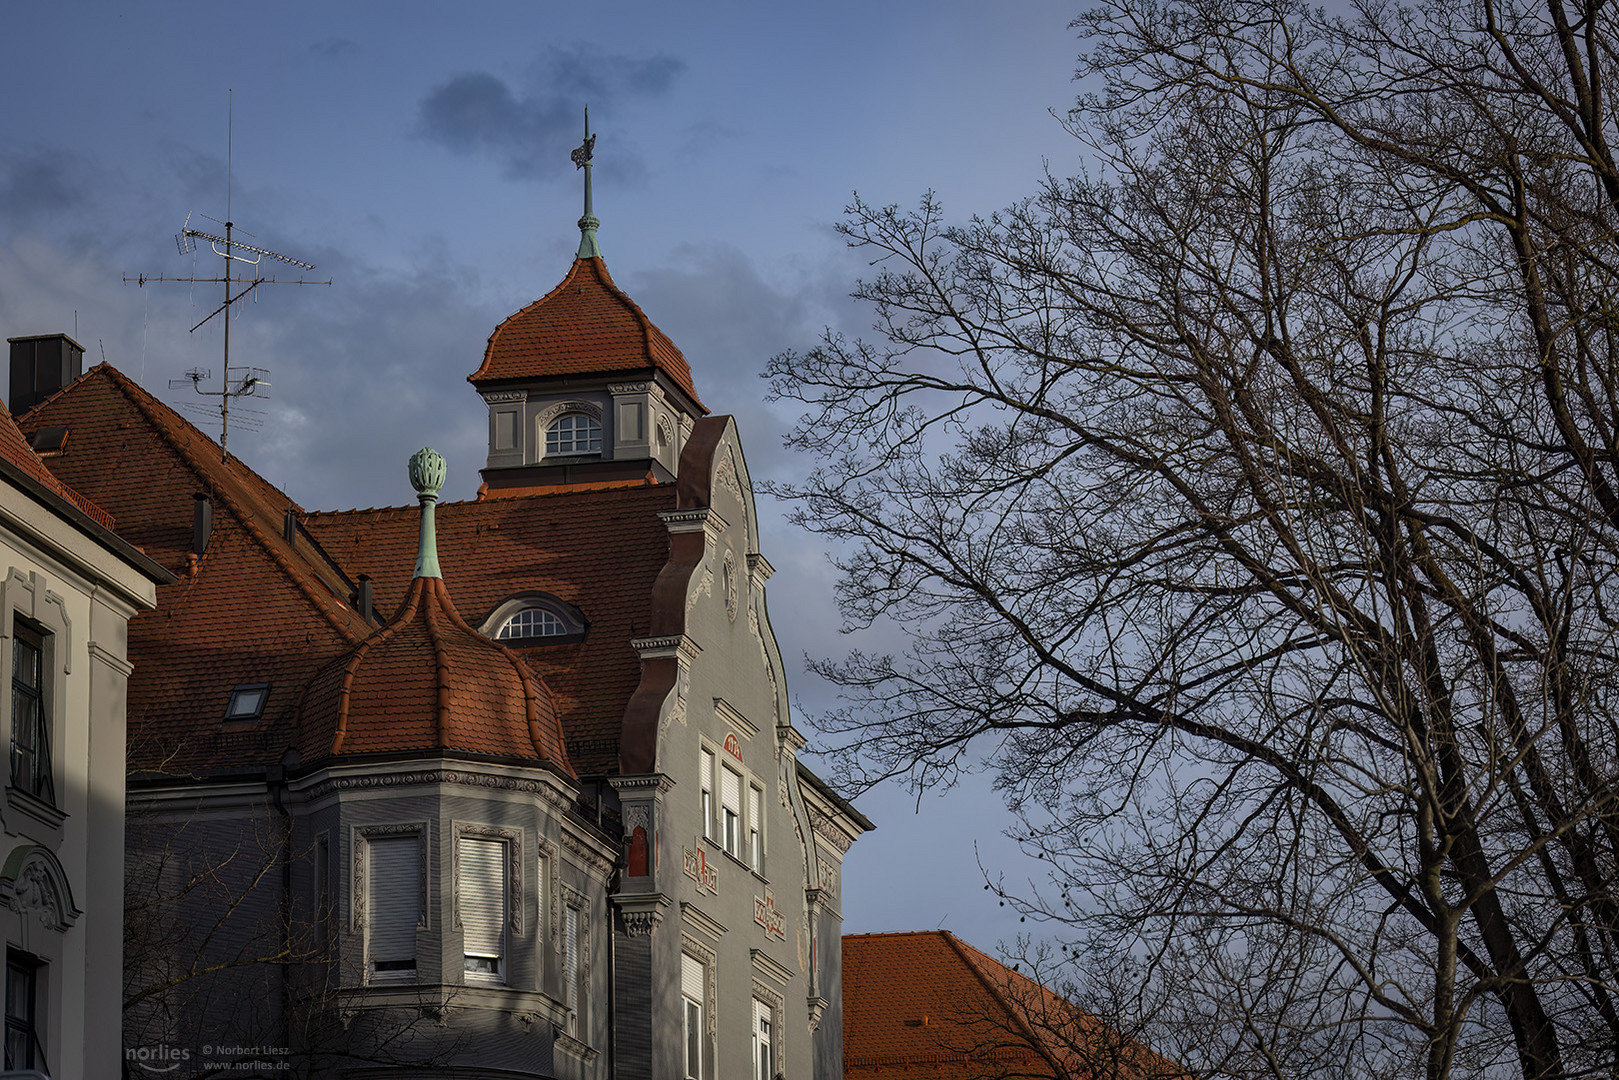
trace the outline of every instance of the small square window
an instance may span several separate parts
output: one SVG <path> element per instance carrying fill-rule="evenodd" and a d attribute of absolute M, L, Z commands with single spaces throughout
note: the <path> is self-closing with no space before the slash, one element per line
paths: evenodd
<path fill-rule="evenodd" d="M 225 720 L 246 720 L 257 719 L 262 716 L 270 688 L 270 683 L 238 684 L 232 689 L 224 717 Z"/>

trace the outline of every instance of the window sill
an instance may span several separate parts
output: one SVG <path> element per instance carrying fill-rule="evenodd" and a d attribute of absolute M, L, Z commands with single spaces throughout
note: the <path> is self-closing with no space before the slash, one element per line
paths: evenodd
<path fill-rule="evenodd" d="M 55 842 L 60 842 L 62 826 L 67 816 L 65 812 L 19 788 L 8 786 L 6 790 L 6 800 L 8 808 L 28 817 L 50 831 L 50 838 Z"/>

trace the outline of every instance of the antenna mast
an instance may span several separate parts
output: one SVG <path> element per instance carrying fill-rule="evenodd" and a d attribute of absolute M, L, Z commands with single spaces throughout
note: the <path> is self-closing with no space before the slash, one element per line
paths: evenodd
<path fill-rule="evenodd" d="M 220 399 L 216 410 L 220 418 L 222 460 L 229 460 L 228 441 L 232 400 L 243 397 L 268 397 L 263 391 L 270 386 L 267 369 L 238 365 L 234 376 L 230 356 L 231 315 L 235 303 L 253 293 L 260 285 L 272 284 L 301 285 L 331 285 L 330 279 L 321 281 L 264 276 L 256 269 L 266 257 L 307 270 L 315 269 L 314 264 L 234 239 L 235 226 L 231 214 L 233 190 L 233 93 L 230 98 L 227 143 L 227 215 L 222 236 L 190 227 L 190 212 L 175 240 L 182 256 L 196 251 L 198 241 L 208 241 L 214 254 L 221 256 L 225 267 L 221 277 L 124 276 L 123 281 L 143 287 L 149 282 L 174 282 L 223 284 L 223 302 L 189 330 L 193 333 L 223 312 L 223 377 L 221 390 L 203 390 L 202 381 L 212 376 L 208 370 L 194 367 L 185 373 L 186 378 L 169 380 L 170 389 L 191 385 L 196 394 Z M 235 272 L 237 262 L 256 268 L 247 275 L 238 276 Z"/>

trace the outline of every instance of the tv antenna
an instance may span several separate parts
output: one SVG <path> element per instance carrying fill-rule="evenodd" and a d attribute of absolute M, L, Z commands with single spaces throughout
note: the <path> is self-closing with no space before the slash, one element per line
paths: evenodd
<path fill-rule="evenodd" d="M 189 330 L 193 333 L 219 315 L 224 315 L 222 385 L 218 390 L 203 390 L 204 381 L 212 377 L 211 371 L 197 367 L 187 371 L 184 378 L 169 380 L 171 390 L 189 385 L 198 396 L 218 398 L 218 406 L 197 404 L 194 409 L 220 418 L 222 460 L 229 460 L 228 443 L 232 402 L 244 397 L 269 397 L 264 391 L 270 386 L 267 369 L 231 364 L 230 333 L 232 310 L 236 302 L 256 292 L 260 285 L 331 285 L 331 281 L 269 277 L 259 268 L 266 258 L 306 270 L 316 269 L 312 263 L 237 240 L 235 234 L 254 236 L 236 228 L 232 216 L 233 103 L 229 108 L 227 147 L 227 216 L 223 222 L 200 215 L 223 226 L 223 235 L 190 227 L 190 212 L 175 239 L 181 255 L 195 254 L 204 240 L 223 261 L 223 277 L 139 275 L 122 279 L 142 287 L 149 282 L 211 283 L 224 285 L 223 302 Z M 239 426 L 256 426 L 262 421 L 238 418 Z M 238 274 L 237 262 L 251 268 L 247 273 Z M 255 412 L 238 406 L 240 411 Z"/>

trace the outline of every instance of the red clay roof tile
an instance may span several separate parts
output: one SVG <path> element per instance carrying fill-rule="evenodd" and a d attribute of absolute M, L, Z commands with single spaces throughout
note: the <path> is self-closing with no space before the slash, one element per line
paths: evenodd
<path fill-rule="evenodd" d="M 104 528 L 112 529 L 115 522 L 112 515 L 56 477 L 34 451 L 9 411 L 0 406 L 0 456 L 19 468 L 48 489 L 60 496 Z"/>
<path fill-rule="evenodd" d="M 850 935 L 842 939 L 842 983 L 845 1079 L 860 1080 L 887 1072 L 921 1067 L 946 1080 L 970 1080 L 1011 1076 L 1076 1080 L 1186 1080 L 1186 1071 L 1104 1024 L 1030 978 L 1003 965 L 945 931 Z"/>
<path fill-rule="evenodd" d="M 299 716 L 301 762 L 309 765 L 325 757 L 420 750 L 450 750 L 550 761 L 572 776 L 551 693 L 514 652 L 480 635 L 457 613 L 441 578 L 415 577 L 404 604 L 389 622 L 344 656 L 329 664 L 310 681 Z"/>
<path fill-rule="evenodd" d="M 490 336 L 481 367 L 467 378 L 473 384 L 551 376 L 577 376 L 662 370 L 705 413 L 696 393 L 689 365 L 677 347 L 612 280 L 601 257 L 577 259 L 561 283 L 544 296 L 504 320 Z"/>
<path fill-rule="evenodd" d="M 589 625 L 582 640 L 524 648 L 519 654 L 550 688 L 566 737 L 567 755 L 574 768 L 585 774 L 617 771 L 619 735 L 625 708 L 640 679 L 640 660 L 629 639 L 649 633 L 653 585 L 669 556 L 669 533 L 657 513 L 675 508 L 675 486 L 668 485 L 550 491 L 526 496 L 439 504 L 435 511 L 438 553 L 445 582 L 461 614 L 474 626 L 481 624 L 501 602 L 521 591 L 543 591 L 581 610 Z M 402 601 L 410 587 L 418 535 L 416 507 L 311 513 L 302 518 L 306 528 L 341 566 L 372 575 L 379 609 Z"/>

